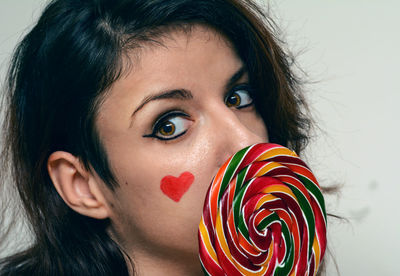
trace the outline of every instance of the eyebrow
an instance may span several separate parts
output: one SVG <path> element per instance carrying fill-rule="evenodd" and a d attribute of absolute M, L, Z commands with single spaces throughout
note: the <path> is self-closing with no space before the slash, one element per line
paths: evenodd
<path fill-rule="evenodd" d="M 132 114 L 131 118 L 141 109 L 148 103 L 152 101 L 163 99 L 171 99 L 188 100 L 193 99 L 193 95 L 192 94 L 189 90 L 183 89 L 174 89 L 172 90 L 162 91 L 156 94 L 151 95 L 147 96 L 143 99 L 139 105 Z M 234 73 L 225 86 L 225 90 L 230 90 L 233 85 L 242 77 L 245 72 L 247 72 L 246 68 L 243 65 L 239 70 Z"/>
<path fill-rule="evenodd" d="M 174 89 L 172 90 L 162 91 L 156 94 L 150 95 L 144 98 L 141 103 L 132 114 L 131 117 L 132 117 L 149 102 L 162 99 L 175 99 L 186 100 L 193 99 L 193 96 L 191 92 L 187 90 L 183 89 Z"/>
<path fill-rule="evenodd" d="M 244 67 L 246 66 L 242 66 L 239 70 L 234 73 L 227 83 L 225 87 L 226 90 L 230 90 L 235 84 L 238 80 L 242 78 L 242 77 L 247 71 L 248 70 Z"/>

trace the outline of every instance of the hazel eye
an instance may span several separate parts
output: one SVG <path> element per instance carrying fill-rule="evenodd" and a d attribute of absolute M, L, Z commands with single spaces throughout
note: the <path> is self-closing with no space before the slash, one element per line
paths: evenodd
<path fill-rule="evenodd" d="M 160 127 L 159 132 L 161 134 L 164 136 L 168 136 L 173 135 L 176 129 L 175 124 L 173 122 L 169 121 L 168 120 L 165 124 Z"/>
<path fill-rule="evenodd" d="M 144 135 L 144 137 L 151 137 L 156 138 L 162 140 L 171 140 L 179 137 L 186 133 L 192 122 L 192 121 L 188 119 L 189 116 L 183 113 L 179 112 L 172 112 L 165 115 L 158 119 L 153 128 L 152 133 L 148 135 Z"/>
<path fill-rule="evenodd" d="M 242 87 L 240 88 L 235 90 L 230 94 L 228 96 L 225 101 L 226 105 L 229 107 L 234 107 L 238 109 L 244 108 L 253 104 L 253 99 L 251 95 L 250 89 L 248 88 L 249 89 Z"/>
<path fill-rule="evenodd" d="M 232 106 L 236 107 L 240 105 L 241 101 L 241 99 L 237 92 L 235 92 L 235 93 L 229 96 L 226 101 L 228 107 L 232 107 Z"/>

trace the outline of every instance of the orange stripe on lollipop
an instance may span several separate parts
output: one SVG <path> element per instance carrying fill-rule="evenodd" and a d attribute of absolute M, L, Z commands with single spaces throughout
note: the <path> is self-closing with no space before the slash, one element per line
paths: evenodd
<path fill-rule="evenodd" d="M 217 174 L 214 179 L 213 182 L 212 186 L 213 188 L 210 195 L 210 201 L 209 199 L 211 214 L 212 222 L 215 223 L 218 207 L 217 208 L 218 202 L 218 197 L 220 188 L 224 175 L 226 168 L 229 164 L 232 158 L 232 157 L 227 161 L 226 161 L 222 167 L 218 170 Z"/>

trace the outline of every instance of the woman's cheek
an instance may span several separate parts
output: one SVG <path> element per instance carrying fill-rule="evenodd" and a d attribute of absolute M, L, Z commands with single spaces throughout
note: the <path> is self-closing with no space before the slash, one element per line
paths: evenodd
<path fill-rule="evenodd" d="M 189 189 L 192 185 L 195 179 L 194 175 L 190 172 L 189 171 L 185 171 L 178 176 L 169 175 L 165 176 L 161 179 L 160 186 L 162 193 L 172 200 L 176 202 L 179 202 L 180 200 Z"/>

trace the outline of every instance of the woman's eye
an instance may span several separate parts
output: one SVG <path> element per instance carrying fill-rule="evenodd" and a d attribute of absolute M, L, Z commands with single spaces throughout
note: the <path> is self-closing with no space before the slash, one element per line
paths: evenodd
<path fill-rule="evenodd" d="M 225 101 L 227 106 L 230 107 L 234 107 L 238 109 L 244 108 L 249 106 L 253 104 L 253 99 L 251 95 L 250 90 L 245 88 L 240 88 L 233 91 L 233 92 L 229 94 Z"/>
<path fill-rule="evenodd" d="M 188 115 L 181 113 L 171 113 L 164 116 L 156 122 L 155 126 L 154 126 L 152 134 L 143 136 L 146 137 L 152 137 L 157 138 L 163 140 L 171 140 L 177 138 L 182 135 L 186 133 L 191 123 L 191 120 L 187 119 Z"/>

